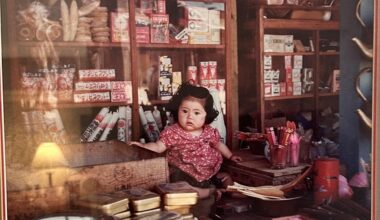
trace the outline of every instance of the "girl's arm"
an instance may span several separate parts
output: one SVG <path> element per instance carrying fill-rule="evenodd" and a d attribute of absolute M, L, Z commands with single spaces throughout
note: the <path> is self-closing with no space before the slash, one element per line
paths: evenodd
<path fill-rule="evenodd" d="M 136 146 L 144 148 L 155 152 L 160 153 L 164 152 L 166 150 L 166 146 L 160 141 L 159 140 L 155 142 L 144 143 L 136 142 L 135 141 L 129 142 L 129 145 L 136 145 Z"/>
<path fill-rule="evenodd" d="M 242 160 L 242 158 L 238 156 L 234 155 L 233 154 L 226 145 L 220 142 L 219 142 L 215 148 L 226 158 L 235 162 L 241 162 Z"/>

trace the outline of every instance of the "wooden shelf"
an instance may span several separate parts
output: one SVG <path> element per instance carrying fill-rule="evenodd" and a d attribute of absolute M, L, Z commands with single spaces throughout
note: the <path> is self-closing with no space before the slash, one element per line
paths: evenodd
<path fill-rule="evenodd" d="M 264 52 L 264 55 L 275 56 L 285 56 L 296 55 L 311 56 L 315 55 L 315 52 Z"/>
<path fill-rule="evenodd" d="M 72 108 L 86 108 L 101 107 L 120 106 L 132 105 L 132 103 L 116 102 L 106 102 L 102 103 L 60 103 L 55 106 L 49 105 L 40 105 L 32 109 L 39 109 L 43 110 L 50 109 L 59 108 L 57 109 Z"/>
<path fill-rule="evenodd" d="M 299 99 L 309 98 L 313 98 L 313 95 L 311 94 L 304 94 L 302 95 L 285 96 L 280 96 L 264 97 L 265 102 L 266 101 L 269 101 L 282 100 Z"/>
<path fill-rule="evenodd" d="M 164 49 L 166 48 L 171 49 L 224 49 L 225 47 L 224 45 L 216 44 L 218 45 L 208 44 L 156 44 L 144 43 L 140 43 L 136 45 L 138 46 L 136 47 L 143 49 L 153 49 L 151 48 Z"/>
<path fill-rule="evenodd" d="M 263 22 L 263 27 L 266 29 L 280 29 L 307 30 L 313 31 L 318 30 L 338 30 L 339 28 L 339 22 L 337 21 L 327 21 L 311 20 L 307 20 L 285 19 L 264 19 Z"/>
<path fill-rule="evenodd" d="M 317 95 L 321 97 L 335 96 L 339 96 L 339 92 L 322 92 Z"/>
<path fill-rule="evenodd" d="M 128 48 L 130 47 L 130 43 L 114 43 L 110 42 L 106 43 L 86 42 L 60 42 L 56 41 L 58 42 L 53 42 L 53 45 L 56 47 L 63 47 L 67 48 L 74 47 L 113 47 Z M 18 41 L 18 46 L 27 47 L 34 47 L 38 46 L 40 43 L 44 43 L 41 41 L 20 41 L 19 43 Z"/>

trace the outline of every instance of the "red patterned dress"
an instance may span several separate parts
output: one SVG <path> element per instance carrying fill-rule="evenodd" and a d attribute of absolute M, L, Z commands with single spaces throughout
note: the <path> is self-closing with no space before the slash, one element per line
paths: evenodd
<path fill-rule="evenodd" d="M 220 141 L 220 135 L 217 129 L 213 128 L 209 125 L 205 125 L 202 132 L 199 136 L 195 136 L 183 130 L 178 123 L 165 129 L 160 135 L 160 140 L 167 148 L 167 156 L 169 164 L 178 168 L 194 178 L 198 181 L 201 182 L 209 179 L 218 172 L 221 166 L 223 159 L 222 155 L 215 147 Z"/>

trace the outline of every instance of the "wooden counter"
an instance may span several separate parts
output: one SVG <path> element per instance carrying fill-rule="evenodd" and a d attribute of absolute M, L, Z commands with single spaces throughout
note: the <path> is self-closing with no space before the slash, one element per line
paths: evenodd
<path fill-rule="evenodd" d="M 287 167 L 283 169 L 271 169 L 269 161 L 263 156 L 258 155 L 254 155 L 248 150 L 240 150 L 233 153 L 242 157 L 243 161 L 238 163 L 230 162 L 230 161 L 225 164 L 225 170 L 230 173 L 234 181 L 247 185 L 251 186 L 274 185 L 280 185 L 289 182 L 301 174 L 304 169 L 310 165 L 306 164 L 301 164 L 296 167 Z"/>

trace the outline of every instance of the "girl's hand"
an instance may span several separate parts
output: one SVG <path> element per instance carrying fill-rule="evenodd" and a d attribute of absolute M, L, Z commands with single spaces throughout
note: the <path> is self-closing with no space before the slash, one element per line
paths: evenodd
<path fill-rule="evenodd" d="M 139 147 L 143 147 L 143 144 L 139 142 L 133 141 L 127 143 L 128 145 L 129 146 L 134 145 Z"/>
<path fill-rule="evenodd" d="M 229 159 L 230 160 L 234 162 L 242 162 L 243 161 L 241 157 L 236 155 L 232 154 Z"/>

